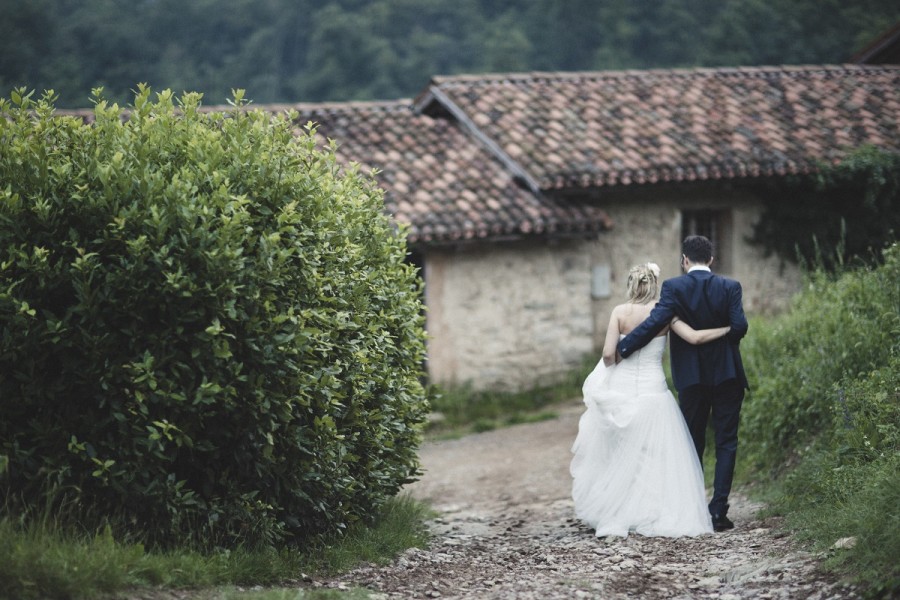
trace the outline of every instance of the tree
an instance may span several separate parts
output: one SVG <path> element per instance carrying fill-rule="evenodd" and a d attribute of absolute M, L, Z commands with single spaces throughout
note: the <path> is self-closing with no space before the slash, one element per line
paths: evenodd
<path fill-rule="evenodd" d="M 499 19 L 500 29 L 493 30 L 485 41 L 482 66 L 485 70 L 493 72 L 513 72 L 527 70 L 532 49 L 529 40 L 515 22 L 514 17 L 510 12 Z"/>
<path fill-rule="evenodd" d="M 492 0 L 332 0 L 323 3 L 310 0 L 112 0 L 8 0 L 0 30 L 0 94 L 20 85 L 60 91 L 59 106 L 84 106 L 89 89 L 104 84 L 109 98 L 127 103 L 136 82 L 147 81 L 158 87 L 204 90 L 206 98 L 221 103 L 233 87 L 247 87 L 256 102 L 285 102 L 409 97 L 419 92 L 433 75 L 515 70 L 579 70 L 842 62 L 900 18 L 900 7 L 888 0 L 787 0 L 777 3 L 760 0 L 671 0 L 663 3 L 626 0 Z"/>
<path fill-rule="evenodd" d="M 40 66 L 44 57 L 50 54 L 50 42 L 54 23 L 49 13 L 47 0 L 14 0 L 3 9 L 3 18 L 0 22 L 0 89 L 8 89 L 40 78 Z"/>

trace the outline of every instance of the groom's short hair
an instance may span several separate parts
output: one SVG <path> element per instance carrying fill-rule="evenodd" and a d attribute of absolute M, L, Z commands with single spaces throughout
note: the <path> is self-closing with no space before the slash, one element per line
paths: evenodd
<path fill-rule="evenodd" d="M 693 263 L 697 263 L 708 264 L 712 259 L 712 243 L 708 238 L 698 235 L 691 235 L 684 239 L 682 246 L 682 253 Z"/>

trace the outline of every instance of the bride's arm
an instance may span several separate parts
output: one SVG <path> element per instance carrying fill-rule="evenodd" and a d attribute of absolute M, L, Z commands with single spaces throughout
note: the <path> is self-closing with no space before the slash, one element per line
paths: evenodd
<path fill-rule="evenodd" d="M 618 307 L 615 307 L 611 314 L 603 349 L 603 358 L 604 364 L 608 367 L 616 363 L 617 346 L 620 333 L 618 321 Z"/>
<path fill-rule="evenodd" d="M 680 337 L 692 345 L 699 345 L 719 338 L 730 332 L 730 327 L 726 327 L 698 330 L 693 328 L 677 317 L 674 317 L 670 324 L 671 330 Z"/>

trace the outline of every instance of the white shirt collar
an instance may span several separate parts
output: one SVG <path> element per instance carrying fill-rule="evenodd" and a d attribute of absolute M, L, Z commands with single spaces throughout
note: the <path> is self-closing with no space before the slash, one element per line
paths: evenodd
<path fill-rule="evenodd" d="M 711 270 L 709 266 L 703 265 L 694 265 L 692 266 L 691 266 L 688 272 L 692 272 L 696 270 L 699 271 L 704 271 L 711 272 Z"/>

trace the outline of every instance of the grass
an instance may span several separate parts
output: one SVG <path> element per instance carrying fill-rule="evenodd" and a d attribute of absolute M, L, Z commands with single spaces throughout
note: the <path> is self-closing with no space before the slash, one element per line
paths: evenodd
<path fill-rule="evenodd" d="M 327 539 L 303 548 L 251 549 L 205 553 L 183 549 L 166 552 L 149 551 L 139 544 L 125 543 L 114 539 L 108 528 L 98 532 L 77 532 L 62 530 L 51 517 L 24 525 L 9 517 L 0 519 L 0 599 L 64 599 L 95 598 L 136 588 L 205 588 L 227 586 L 267 586 L 288 583 L 298 584 L 304 574 L 323 576 L 345 571 L 360 563 L 388 561 L 407 548 L 427 546 L 428 536 L 423 522 L 431 513 L 428 507 L 406 496 L 400 496 L 387 503 L 371 526 L 355 525 L 342 537 Z M 222 598 L 328 598 L 329 590 L 316 591 L 313 595 L 296 596 L 296 590 L 271 590 L 248 596 L 236 589 L 213 591 L 211 597 L 201 592 L 197 597 Z"/>
<path fill-rule="evenodd" d="M 300 589 L 304 578 L 336 575 L 362 563 L 386 563 L 408 548 L 426 546 L 429 538 L 423 522 L 432 515 L 430 508 L 403 495 L 387 503 L 371 526 L 352 526 L 344 536 L 324 539 L 302 548 L 260 549 L 243 548 L 212 553 L 181 549 L 163 552 L 146 549 L 143 545 L 115 539 L 109 528 L 99 531 L 64 531 L 51 516 L 26 522 L 9 515 L 0 518 L 0 600 L 65 599 L 120 597 L 124 591 L 142 598 L 151 598 L 161 590 L 193 590 L 178 595 L 199 600 L 320 600 L 332 598 L 368 598 L 367 590 Z M 582 383 L 596 363 L 597 357 L 587 357 L 583 364 L 554 385 L 517 393 L 474 392 L 467 388 L 438 392 L 431 405 L 444 416 L 441 422 L 432 426 L 429 435 L 443 437 L 556 418 L 551 406 L 580 397 Z"/>
<path fill-rule="evenodd" d="M 839 472 L 846 479 L 840 486 L 826 481 L 835 468 L 826 452 L 815 449 L 780 479 L 761 482 L 751 471 L 742 473 L 738 483 L 752 498 L 766 504 L 761 516 L 778 516 L 783 518 L 784 526 L 800 544 L 822 556 L 824 568 L 835 573 L 846 581 L 857 585 L 865 598 L 900 598 L 900 563 L 896 560 L 900 553 L 900 479 L 897 475 L 900 464 L 900 453 L 879 464 L 859 465 L 853 469 Z M 834 543 L 846 539 L 852 539 L 850 546 L 838 548 Z"/>
<path fill-rule="evenodd" d="M 310 572 L 331 575 L 345 571 L 362 562 L 385 563 L 408 548 L 427 546 L 429 536 L 424 524 L 425 519 L 434 516 L 434 512 L 426 505 L 404 494 L 388 503 L 381 512 L 373 527 L 356 526 L 346 536 L 325 540 L 317 547 L 311 548 L 305 555 L 304 565 Z"/>
<path fill-rule="evenodd" d="M 765 322 L 754 322 L 742 351 L 753 389 L 742 409 L 739 473 L 744 480 L 755 479 L 754 496 L 765 493 L 772 513 L 784 516 L 787 527 L 811 548 L 826 555 L 824 566 L 857 585 L 870 597 L 900 597 L 900 477 L 900 313 L 900 245 L 886 250 L 884 264 L 832 274 L 812 273 L 805 289 L 794 301 L 790 312 Z M 856 543 L 838 548 L 834 542 L 848 537 Z"/>
<path fill-rule="evenodd" d="M 551 407 L 581 397 L 581 390 L 585 379 L 597 363 L 599 356 L 587 356 L 578 367 L 553 384 L 519 392 L 475 391 L 468 386 L 444 389 L 433 388 L 431 402 L 434 419 L 429 425 L 428 433 L 430 437 L 439 438 L 457 437 L 469 433 L 487 431 L 511 425 L 554 419 L 557 415 Z"/>

